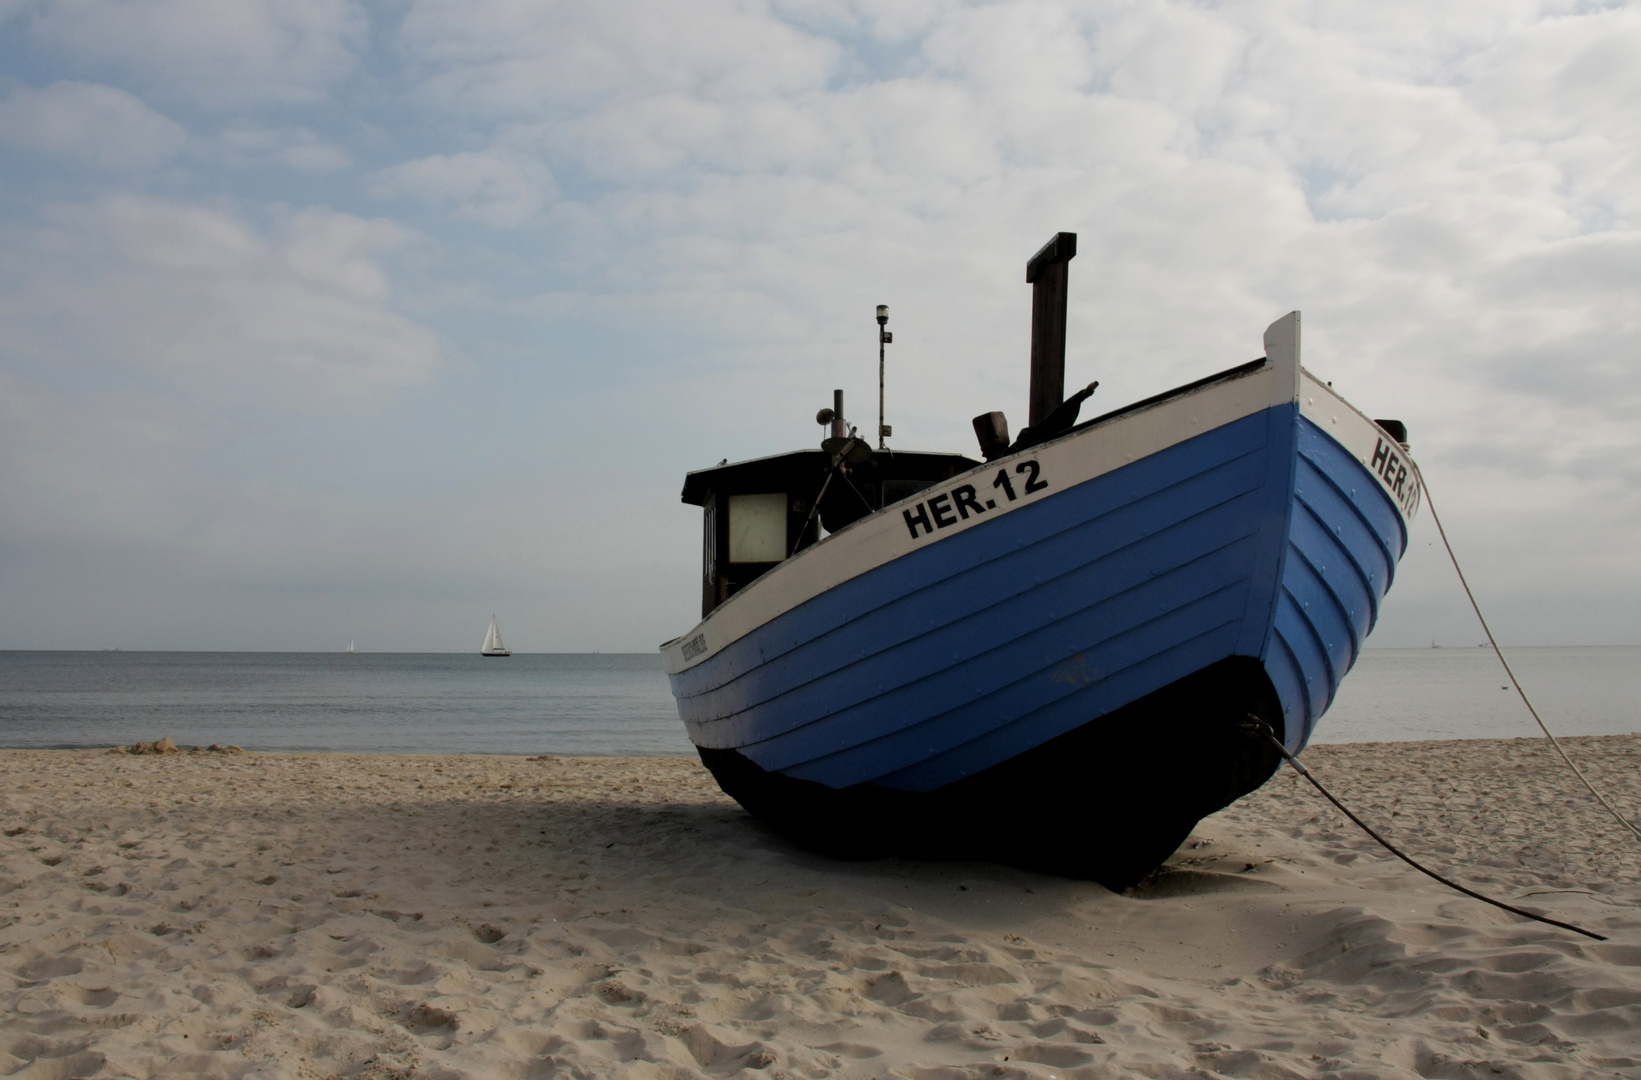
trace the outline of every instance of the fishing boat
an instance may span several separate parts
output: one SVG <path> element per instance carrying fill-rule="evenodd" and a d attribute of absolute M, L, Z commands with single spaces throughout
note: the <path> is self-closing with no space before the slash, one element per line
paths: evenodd
<path fill-rule="evenodd" d="M 496 617 L 494 613 L 481 647 L 481 655 L 487 657 L 506 657 L 511 655 L 510 651 L 504 644 L 501 637 Z"/>
<path fill-rule="evenodd" d="M 1027 265 L 1034 296 L 1030 425 L 1011 442 L 1001 413 L 974 418 L 983 458 L 872 449 L 831 409 L 832 432 L 821 448 L 689 472 L 682 499 L 704 510 L 703 621 L 660 648 L 681 717 L 703 761 L 726 793 L 794 842 L 837 857 L 987 858 L 1126 888 L 1160 865 L 1202 819 L 1267 781 L 1281 760 L 1269 741 L 1249 734 L 1250 722 L 1268 724 L 1291 753 L 1303 750 L 1373 628 L 1420 504 L 1420 482 L 1400 422 L 1369 419 L 1301 365 L 1301 314 L 1289 313 L 1265 330 L 1262 356 L 1079 423 L 1077 410 L 1093 388 L 1063 397 L 1066 268 L 1076 236 L 1062 232 Z"/>

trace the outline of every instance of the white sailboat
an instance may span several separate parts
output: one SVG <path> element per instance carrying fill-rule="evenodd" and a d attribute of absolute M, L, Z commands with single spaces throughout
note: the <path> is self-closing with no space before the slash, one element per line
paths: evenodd
<path fill-rule="evenodd" d="M 350 639 L 350 643 L 346 651 L 347 653 L 352 654 L 356 652 L 354 641 L 353 639 Z"/>
<path fill-rule="evenodd" d="M 493 615 L 481 649 L 481 655 L 489 657 L 505 657 L 511 655 L 510 650 L 506 648 L 500 635 L 496 617 Z"/>

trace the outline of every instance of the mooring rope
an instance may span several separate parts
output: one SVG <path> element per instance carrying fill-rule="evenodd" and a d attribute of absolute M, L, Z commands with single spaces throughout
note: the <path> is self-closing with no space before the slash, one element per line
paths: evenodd
<path fill-rule="evenodd" d="M 1425 501 L 1460 582 L 1484 631 L 1493 650 L 1503 666 L 1516 692 L 1556 752 L 1590 793 L 1612 817 L 1641 840 L 1641 829 L 1621 814 L 1591 783 L 1583 772 L 1567 753 L 1542 719 L 1520 683 L 1497 642 L 1466 579 L 1443 527 L 1431 497 L 1428 485 L 1420 473 L 1419 480 Z"/>
<path fill-rule="evenodd" d="M 1398 858 L 1422 873 L 1451 888 L 1475 899 L 1525 918 L 1561 928 L 1600 941 L 1607 941 L 1606 937 L 1575 925 L 1550 918 L 1481 894 L 1426 867 L 1402 851 L 1367 824 L 1329 791 L 1285 746 L 1275 735 L 1270 726 L 1253 714 L 1249 714 L 1249 723 L 1242 725 L 1245 731 L 1264 736 L 1297 772 L 1307 780 L 1329 801 L 1372 838 Z"/>

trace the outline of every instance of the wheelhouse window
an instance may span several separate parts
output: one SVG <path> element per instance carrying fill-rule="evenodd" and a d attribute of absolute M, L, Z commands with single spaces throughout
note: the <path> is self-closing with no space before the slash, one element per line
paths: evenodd
<path fill-rule="evenodd" d="M 786 557 L 787 523 L 787 496 L 783 493 L 735 495 L 729 496 L 728 557 L 729 563 L 767 563 L 780 561 Z"/>

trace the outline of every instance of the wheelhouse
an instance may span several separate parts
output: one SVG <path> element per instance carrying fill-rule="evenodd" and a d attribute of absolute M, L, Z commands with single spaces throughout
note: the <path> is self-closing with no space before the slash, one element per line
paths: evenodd
<path fill-rule="evenodd" d="M 959 454 L 872 450 L 857 439 L 844 456 L 823 449 L 807 450 L 712 467 L 687 474 L 681 501 L 703 508 L 702 617 L 768 570 L 829 534 L 939 482 L 976 466 L 979 462 Z"/>

